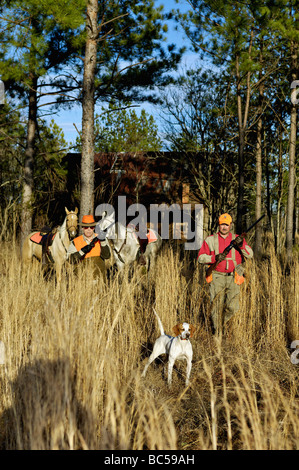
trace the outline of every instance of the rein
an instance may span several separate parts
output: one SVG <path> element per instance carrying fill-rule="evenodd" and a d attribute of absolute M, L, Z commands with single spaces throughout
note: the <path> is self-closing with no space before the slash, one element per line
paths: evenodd
<path fill-rule="evenodd" d="M 61 235 L 61 231 L 59 231 L 59 237 L 62 245 L 66 253 L 67 253 L 67 249 L 64 243 Z"/>
<path fill-rule="evenodd" d="M 120 261 L 124 264 L 125 264 L 125 262 L 122 257 L 120 253 L 126 243 L 127 235 L 127 229 L 125 226 L 126 234 L 125 238 L 119 250 L 118 251 L 114 245 L 113 239 L 111 239 L 112 245 L 113 243 L 113 250 L 117 255 Z M 112 224 L 111 224 L 106 228 L 110 228 Z"/>
<path fill-rule="evenodd" d="M 120 248 L 118 249 L 115 247 L 113 239 L 110 239 L 111 244 L 113 245 L 113 250 L 117 255 L 120 261 L 124 264 L 126 263 L 121 255 L 121 252 L 124 246 L 126 245 L 127 241 L 127 235 L 128 231 L 126 226 L 125 228 L 125 237 L 123 242 Z M 107 232 L 108 229 L 115 224 L 116 226 L 116 222 L 112 222 L 108 227 L 106 227 L 104 231 Z"/>
<path fill-rule="evenodd" d="M 120 253 L 122 249 L 126 242 L 126 239 L 119 250 L 118 250 L 114 247 L 116 246 L 113 246 L 113 250 L 117 255 L 120 261 L 124 264 L 125 264 L 125 262 L 122 257 Z"/>

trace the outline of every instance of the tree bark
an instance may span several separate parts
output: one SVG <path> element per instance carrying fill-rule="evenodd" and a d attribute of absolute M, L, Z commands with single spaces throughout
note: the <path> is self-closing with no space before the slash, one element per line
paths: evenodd
<path fill-rule="evenodd" d="M 292 256 L 294 229 L 294 213 L 295 201 L 294 203 L 295 195 L 296 169 L 295 164 L 296 155 L 297 119 L 296 99 L 293 99 L 296 92 L 295 88 L 291 90 L 291 98 L 290 135 L 289 158 L 289 171 L 288 194 L 287 211 L 286 234 L 286 249 L 288 262 L 290 261 Z M 291 78 L 292 82 L 297 79 L 297 64 L 298 44 L 292 40 L 291 42 L 292 71 Z"/>
<path fill-rule="evenodd" d="M 258 120 L 257 127 L 257 137 L 256 160 L 256 203 L 255 214 L 256 220 L 261 217 L 262 207 L 262 117 L 260 116 Z M 255 240 L 256 252 L 257 257 L 260 257 L 261 253 L 262 235 L 262 227 L 258 224 L 256 228 Z"/>
<path fill-rule="evenodd" d="M 259 88 L 259 101 L 258 112 L 259 116 L 257 126 L 257 132 L 256 155 L 256 201 L 255 216 L 257 221 L 261 217 L 262 213 L 262 130 L 263 126 L 262 113 L 262 106 L 263 100 L 264 86 L 262 80 L 262 73 L 260 72 L 259 80 L 261 81 Z M 256 256 L 259 257 L 261 256 L 262 241 L 262 227 L 260 223 L 256 227 L 255 240 Z M 260 63 L 262 67 L 263 61 L 262 52 L 260 58 Z"/>
<path fill-rule="evenodd" d="M 282 215 L 281 217 L 282 212 L 281 207 L 282 209 L 283 187 L 283 142 L 283 130 L 281 125 L 279 125 L 278 132 L 279 147 L 278 166 L 278 182 L 277 205 L 277 225 L 276 229 L 277 233 L 276 238 L 276 248 L 278 253 L 281 253 L 282 249 L 282 242 L 281 244 L 282 236 Z"/>
<path fill-rule="evenodd" d="M 247 128 L 251 89 L 250 83 L 251 75 L 249 70 L 246 75 L 247 83 L 246 96 L 245 100 L 244 113 L 242 107 L 241 84 L 241 76 L 239 64 L 239 58 L 237 54 L 236 59 L 236 68 L 237 90 L 237 109 L 238 115 L 239 137 L 238 162 L 239 168 L 238 198 L 237 207 L 237 233 L 242 233 L 244 228 L 243 226 L 244 206 L 244 188 L 245 178 L 244 174 L 245 166 L 245 160 L 244 156 L 245 148 L 246 128 Z M 251 58 L 253 39 L 253 30 L 251 30 L 248 52 L 249 58 Z"/>
<path fill-rule="evenodd" d="M 92 214 L 94 210 L 94 107 L 95 79 L 97 59 L 98 25 L 98 0 L 89 0 L 87 7 L 86 31 L 87 35 L 85 51 L 83 83 L 82 120 L 82 145 L 81 168 L 81 190 L 80 213 L 80 217 L 87 214 Z"/>

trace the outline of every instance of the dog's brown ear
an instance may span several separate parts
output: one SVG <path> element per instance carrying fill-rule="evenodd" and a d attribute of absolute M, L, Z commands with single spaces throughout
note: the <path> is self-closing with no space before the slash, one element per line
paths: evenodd
<path fill-rule="evenodd" d="M 180 323 L 176 325 L 175 325 L 172 330 L 173 330 L 173 331 L 175 335 L 175 336 L 179 336 L 182 330 L 182 324 Z"/>
<path fill-rule="evenodd" d="M 196 328 L 194 325 L 190 324 L 190 337 L 192 337 L 194 335 Z"/>

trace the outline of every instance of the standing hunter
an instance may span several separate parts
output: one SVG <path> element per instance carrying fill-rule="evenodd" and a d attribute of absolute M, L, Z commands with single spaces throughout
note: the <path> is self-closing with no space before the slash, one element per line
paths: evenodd
<path fill-rule="evenodd" d="M 253 257 L 253 252 L 250 246 L 246 242 L 243 236 L 238 236 L 232 232 L 232 217 L 226 213 L 219 216 L 219 228 L 218 232 L 206 238 L 198 252 L 198 263 L 211 265 L 216 263 L 216 267 L 206 279 L 209 284 L 210 290 L 210 298 L 212 305 L 212 309 L 211 316 L 213 333 L 222 333 L 223 326 L 239 309 L 240 286 L 244 281 L 244 268 L 242 264 L 245 260 Z M 233 246 L 228 253 L 223 253 L 232 243 Z"/>

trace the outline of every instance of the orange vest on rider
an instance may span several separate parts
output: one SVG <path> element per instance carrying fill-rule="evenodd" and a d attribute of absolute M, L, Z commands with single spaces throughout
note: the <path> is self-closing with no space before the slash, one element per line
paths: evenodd
<path fill-rule="evenodd" d="M 100 242 L 99 240 L 91 250 L 90 252 L 86 254 L 84 258 L 95 257 L 99 257 L 101 253 L 101 247 Z M 87 243 L 84 238 L 83 235 L 81 235 L 73 240 L 73 242 L 77 250 L 78 251 L 82 250 L 80 249 L 87 245 Z"/>

